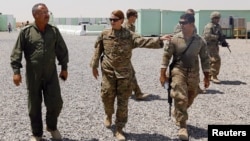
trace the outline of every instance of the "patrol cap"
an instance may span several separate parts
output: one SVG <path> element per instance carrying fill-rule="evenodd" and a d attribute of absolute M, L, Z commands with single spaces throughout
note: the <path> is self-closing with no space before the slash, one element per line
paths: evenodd
<path fill-rule="evenodd" d="M 221 14 L 217 11 L 215 11 L 211 13 L 210 17 L 211 19 L 216 18 L 221 18 Z"/>

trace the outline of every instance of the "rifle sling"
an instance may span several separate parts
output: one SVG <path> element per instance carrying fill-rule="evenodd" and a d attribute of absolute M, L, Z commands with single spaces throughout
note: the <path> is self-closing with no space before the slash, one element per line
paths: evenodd
<path fill-rule="evenodd" d="M 193 36 L 191 40 L 186 48 L 181 54 L 181 56 L 185 54 L 185 53 L 188 49 L 192 43 L 195 37 Z M 171 66 L 170 69 L 171 72 L 171 68 L 172 70 L 176 62 L 178 62 L 181 58 L 180 56 L 179 59 L 173 60 L 170 66 Z"/>

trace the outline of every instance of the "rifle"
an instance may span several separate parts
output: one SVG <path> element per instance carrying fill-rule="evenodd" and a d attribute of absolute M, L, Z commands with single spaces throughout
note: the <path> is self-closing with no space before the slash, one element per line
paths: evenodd
<path fill-rule="evenodd" d="M 227 47 L 230 53 L 231 53 L 231 51 L 227 42 L 226 41 L 226 36 L 221 34 L 219 31 L 219 35 L 218 33 L 219 37 L 219 39 L 218 39 L 221 44 L 222 47 Z"/>
<path fill-rule="evenodd" d="M 227 47 L 230 53 L 231 53 L 231 49 L 230 51 L 229 45 L 226 41 L 226 36 L 221 33 L 221 29 L 220 31 L 218 27 L 217 28 L 218 25 L 219 24 L 213 26 L 213 28 L 212 33 L 219 36 L 218 41 L 219 41 L 221 46 L 223 47 Z"/>
<path fill-rule="evenodd" d="M 175 61 L 173 60 L 169 67 L 169 74 L 168 87 L 167 92 L 168 90 L 168 96 L 169 110 L 169 115 L 171 118 L 171 114 L 172 102 L 172 98 L 170 94 L 171 90 L 171 85 L 172 79 L 171 72 L 175 65 L 177 61 Z"/>

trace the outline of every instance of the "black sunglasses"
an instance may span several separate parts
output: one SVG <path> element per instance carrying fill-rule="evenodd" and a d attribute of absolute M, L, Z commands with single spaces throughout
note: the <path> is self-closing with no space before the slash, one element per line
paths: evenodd
<path fill-rule="evenodd" d="M 188 21 L 179 21 L 180 26 L 181 25 L 185 25 L 189 23 Z"/>
<path fill-rule="evenodd" d="M 111 21 L 116 22 L 121 19 L 113 18 L 109 18 L 110 22 L 113 22 Z"/>

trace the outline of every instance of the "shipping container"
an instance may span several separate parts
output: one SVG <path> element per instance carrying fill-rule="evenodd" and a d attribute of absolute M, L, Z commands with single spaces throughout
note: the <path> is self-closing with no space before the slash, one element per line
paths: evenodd
<path fill-rule="evenodd" d="M 78 25 L 78 18 L 71 18 L 71 25 Z"/>
<path fill-rule="evenodd" d="M 174 29 L 178 22 L 180 17 L 185 11 L 173 11 L 169 10 L 151 9 L 138 9 L 138 18 L 135 24 L 136 28 L 136 32 L 144 36 L 158 36 L 166 34 L 170 34 L 174 32 Z M 195 12 L 195 25 L 197 29 L 198 34 L 202 35 L 204 28 L 207 23 L 211 22 L 210 15 L 213 11 L 217 11 L 221 13 L 220 25 L 222 26 L 222 30 L 226 37 L 235 37 L 235 29 L 238 33 L 243 33 L 245 34 L 243 30 L 250 31 L 247 28 L 246 23 L 250 21 L 250 10 L 201 10 Z M 101 25 L 103 23 L 110 25 L 109 19 L 102 17 L 82 17 L 80 18 L 76 18 L 75 20 L 71 18 L 54 18 L 53 20 L 56 25 L 73 25 L 78 24 L 81 22 L 92 24 L 97 24 Z M 234 21 L 234 29 L 232 28 L 232 24 L 230 24 L 230 16 Z M 2 17 L 0 20 L 0 25 L 6 20 Z M 5 24 L 5 30 L 8 24 Z M 246 28 L 242 30 L 241 28 Z"/>
<path fill-rule="evenodd" d="M 55 25 L 60 25 L 60 21 L 59 18 L 54 18 L 53 21 Z"/>
<path fill-rule="evenodd" d="M 71 18 L 64 18 L 66 19 L 66 23 L 64 24 L 68 25 L 72 25 L 71 22 Z"/>
<path fill-rule="evenodd" d="M 96 19 L 94 18 L 90 18 L 90 22 L 91 24 L 95 24 L 96 23 Z"/>
<path fill-rule="evenodd" d="M 97 24 L 101 22 L 102 20 L 102 18 L 100 18 L 96 17 L 95 19 L 95 23 L 93 24 Z"/>
<path fill-rule="evenodd" d="M 78 18 L 78 25 L 83 24 L 90 24 L 90 18 Z"/>
<path fill-rule="evenodd" d="M 161 35 L 168 34 L 170 34 L 174 32 L 174 29 L 178 23 L 181 15 L 185 12 L 181 11 L 175 11 L 165 10 L 161 10 Z"/>
<path fill-rule="evenodd" d="M 66 25 L 66 18 L 58 18 L 59 20 L 59 25 Z"/>
<path fill-rule="evenodd" d="M 211 22 L 210 15 L 213 11 L 217 11 L 220 12 L 221 15 L 220 24 L 222 23 L 222 29 L 224 34 L 229 38 L 233 38 L 234 30 L 234 29 L 233 30 L 231 25 L 230 27 L 230 21 L 229 19 L 231 15 L 236 21 L 238 18 L 242 18 L 245 19 L 245 22 L 250 21 L 250 10 L 201 10 L 197 12 L 197 16 L 196 21 L 197 19 L 197 25 L 198 33 L 201 34 L 203 33 L 204 28 L 207 23 Z M 240 23 L 241 25 L 239 26 L 242 26 L 242 22 Z M 237 25 L 238 26 L 239 22 Z M 233 27 L 235 28 L 237 27 Z M 227 22 L 229 23 L 226 23 Z M 245 24 L 246 26 L 246 23 Z"/>
<path fill-rule="evenodd" d="M 10 23 L 12 27 L 12 31 L 15 30 L 16 30 L 16 20 L 13 15 L 0 15 L 0 31 L 8 31 L 8 24 Z"/>
<path fill-rule="evenodd" d="M 160 9 L 140 9 L 136 11 L 138 12 L 138 18 L 135 24 L 136 28 L 136 32 L 141 35 L 144 36 L 159 36 L 161 33 L 161 13 Z"/>

